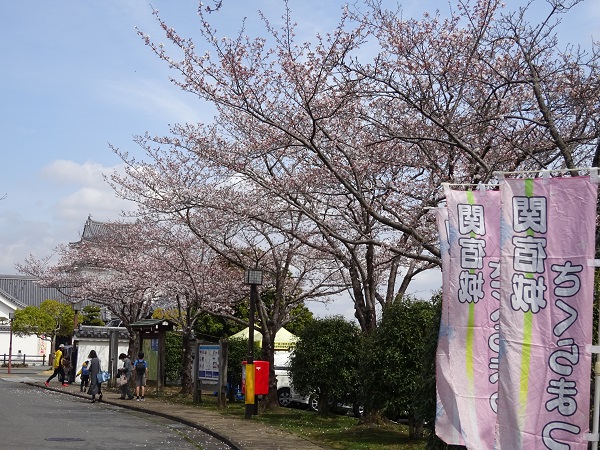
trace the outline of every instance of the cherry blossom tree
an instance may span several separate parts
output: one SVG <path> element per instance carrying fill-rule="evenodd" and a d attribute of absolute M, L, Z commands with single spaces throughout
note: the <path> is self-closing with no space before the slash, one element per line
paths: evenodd
<path fill-rule="evenodd" d="M 367 121 L 402 152 L 409 151 L 434 184 L 446 181 L 460 183 L 486 182 L 493 178 L 494 171 L 534 170 L 560 168 L 573 169 L 594 164 L 598 157 L 598 102 L 598 47 L 593 43 L 590 54 L 572 44 L 560 49 L 556 29 L 561 17 L 580 1 L 533 1 L 515 11 L 505 11 L 499 0 L 484 0 L 475 2 L 456 1 L 457 9 L 447 18 L 426 15 L 422 20 L 404 20 L 393 12 L 383 10 L 378 1 L 368 1 L 372 13 L 362 17 L 356 16 L 377 39 L 382 50 L 370 64 L 355 60 L 348 63 L 349 76 L 369 87 L 363 89 L 370 102 L 363 112 Z M 544 15 L 539 23 L 529 21 L 533 12 Z M 391 215 L 395 202 L 386 205 Z"/>
<path fill-rule="evenodd" d="M 135 225 L 121 222 L 109 223 L 94 222 L 89 217 L 80 241 L 73 243 L 60 245 L 54 250 L 59 260 L 55 263 L 50 263 L 50 257 L 39 258 L 31 254 L 24 262 L 16 265 L 19 271 L 39 278 L 41 285 L 54 287 L 66 293 L 75 300 L 89 300 L 108 309 L 112 314 L 122 320 L 125 327 L 151 314 L 152 303 L 158 294 L 157 286 L 147 269 L 149 260 L 135 250 L 139 247 Z M 132 354 L 136 348 L 137 337 L 129 327 L 129 347 Z"/>
<path fill-rule="evenodd" d="M 147 221 L 143 222 L 143 236 L 140 240 L 140 252 L 153 260 L 153 266 L 147 270 L 157 274 L 156 283 L 159 291 L 161 308 L 164 316 L 176 324 L 177 329 L 182 333 L 183 354 L 181 374 L 182 394 L 189 394 L 193 392 L 194 381 L 193 374 L 194 345 L 195 341 L 194 326 L 203 315 L 210 314 L 231 317 L 233 307 L 244 298 L 241 282 L 242 278 L 239 269 L 230 265 L 191 233 L 188 229 L 166 221 Z"/>
<path fill-rule="evenodd" d="M 600 94 L 597 43 L 590 42 L 589 51 L 572 44 L 560 45 L 557 29 L 562 17 L 578 5 L 579 0 L 530 2 L 514 11 L 507 10 L 500 1 L 455 2 L 456 9 L 447 16 L 425 14 L 421 20 L 403 20 L 402 16 L 383 9 L 380 2 L 369 0 L 370 14 L 352 16 L 366 27 L 368 34 L 376 37 L 381 50 L 372 61 L 345 61 L 349 79 L 364 86 L 357 89 L 367 102 L 362 115 L 369 124 L 377 129 L 381 139 L 396 148 L 396 166 L 416 167 L 405 163 L 407 157 L 418 162 L 418 179 L 411 184 L 416 194 L 408 195 L 410 205 L 427 205 L 427 198 L 419 196 L 421 192 L 430 192 L 445 182 L 462 184 L 495 183 L 495 171 L 535 171 L 545 169 L 569 169 L 572 176 L 582 173 L 576 168 L 597 167 L 600 155 L 599 103 L 595 100 Z M 407 202 L 407 193 L 391 191 L 382 204 L 368 210 L 370 214 L 396 228 L 404 223 L 405 212 L 398 213 Z M 402 186 L 393 180 L 381 179 L 381 183 L 391 186 Z"/>
<path fill-rule="evenodd" d="M 243 270 L 259 266 L 265 273 L 262 289 L 267 297 L 259 297 L 256 323 L 263 336 L 262 358 L 274 363 L 274 338 L 280 329 L 295 318 L 293 314 L 298 306 L 309 300 L 324 299 L 343 290 L 345 286 L 335 260 L 323 257 L 323 254 L 282 231 L 283 225 L 276 227 L 268 223 L 283 223 L 305 235 L 315 235 L 315 231 L 307 228 L 301 216 L 290 211 L 285 202 L 263 197 L 261 191 L 248 189 L 248 183 L 235 179 L 235 175 L 207 168 L 201 161 L 175 149 L 167 151 L 153 149 L 144 141 L 149 161 L 139 162 L 116 150 L 126 164 L 126 176 L 112 174 L 113 186 L 120 195 L 138 203 L 140 209 L 134 214 L 154 222 L 168 219 L 171 227 L 186 227 L 195 237 L 197 244 L 210 248 L 226 266 L 238 271 L 237 280 L 243 281 Z M 272 370 L 271 382 L 273 386 L 270 403 L 276 403 L 276 378 Z M 237 321 L 241 319 L 221 311 L 211 313 Z M 243 293 L 248 296 L 248 286 Z M 264 220 L 255 220 L 259 215 Z"/>
<path fill-rule="evenodd" d="M 339 29 L 327 41 L 321 41 L 312 54 L 307 47 L 293 47 L 285 37 L 291 35 L 291 24 L 281 36 L 266 23 L 280 47 L 276 51 L 264 50 L 259 40 L 245 42 L 243 38 L 221 44 L 210 27 L 206 26 L 203 34 L 215 47 L 222 60 L 213 63 L 195 55 L 193 43 L 184 41 L 165 25 L 169 37 L 186 52 L 186 57 L 178 66 L 157 46 L 153 48 L 187 77 L 179 86 L 213 102 L 219 110 L 218 125 L 208 126 L 187 124 L 173 127 L 173 136 L 161 138 L 145 137 L 139 141 L 148 153 L 149 142 L 169 147 L 171 153 L 182 150 L 179 162 L 194 156 L 201 166 L 224 172 L 226 177 L 242 177 L 248 189 L 253 189 L 274 204 L 283 203 L 316 231 L 309 236 L 266 215 L 252 215 L 253 218 L 292 236 L 306 245 L 335 259 L 355 300 L 357 318 L 366 332 L 376 326 L 376 305 L 390 303 L 395 295 L 396 276 L 402 263 L 409 268 L 403 290 L 413 275 L 437 262 L 432 236 L 415 243 L 408 234 L 389 229 L 370 217 L 367 209 L 353 194 L 358 194 L 363 201 L 375 202 L 380 193 L 372 188 L 377 175 L 366 170 L 376 164 L 385 171 L 385 159 L 378 155 L 363 151 L 372 141 L 371 131 L 363 127 L 363 121 L 355 119 L 360 98 L 332 90 L 327 78 L 335 76 L 343 56 L 354 48 L 353 37 Z M 320 152 L 335 160 L 334 167 L 323 167 Z M 283 73 L 275 73 L 271 68 L 275 64 L 267 59 L 280 60 Z M 420 227 L 417 220 L 404 228 L 414 233 Z M 353 193 L 343 191 L 349 179 Z M 250 62 L 250 67 L 240 68 L 242 60 Z M 331 168 L 344 173 L 341 179 Z M 299 98 L 284 97 L 287 92 Z M 430 251 L 429 255 L 423 253 L 424 246 Z M 310 62 L 303 61 L 307 54 Z"/>
<path fill-rule="evenodd" d="M 86 229 L 94 228 L 94 233 L 84 232 L 80 242 L 59 247 L 60 260 L 55 266 L 47 266 L 32 258 L 25 264 L 20 266 L 21 271 L 38 276 L 44 284 L 56 287 L 70 287 L 73 296 L 90 300 L 106 307 L 118 317 L 122 319 L 130 334 L 130 352 L 135 350 L 137 337 L 129 325 L 136 321 L 150 316 L 153 310 L 159 306 L 164 310 L 170 311 L 169 318 L 175 323 L 183 338 L 182 393 L 191 393 L 193 388 L 192 367 L 194 353 L 193 342 L 194 323 L 204 314 L 230 314 L 232 306 L 243 298 L 241 294 L 241 277 L 238 270 L 233 269 L 186 229 L 164 221 L 139 220 L 131 223 L 117 222 L 90 225 L 89 219 Z"/>
<path fill-rule="evenodd" d="M 308 238 L 285 224 L 277 223 L 270 214 L 251 216 L 334 258 L 345 273 L 363 332 L 376 326 L 376 304 L 384 306 L 405 289 L 416 273 L 440 264 L 435 229 L 425 210 L 443 200 L 442 183 L 474 183 L 491 181 L 495 171 L 568 168 L 596 163 L 598 159 L 598 82 L 596 44 L 589 55 L 573 46 L 561 51 L 554 33 L 557 18 L 575 6 L 579 1 L 534 1 L 514 12 L 504 12 L 498 0 L 456 1 L 448 18 L 426 15 L 420 20 L 408 20 L 374 0 L 355 10 L 343 9 L 339 26 L 327 35 L 315 37 L 314 42 L 297 43 L 290 12 L 286 5 L 283 28 L 275 29 L 264 15 L 265 35 L 251 39 L 242 28 L 236 38 L 221 37 L 204 10 L 198 10 L 202 26 L 199 39 L 184 38 L 159 18 L 171 46 L 165 47 L 139 32 L 153 51 L 175 71 L 174 84 L 217 107 L 215 123 L 174 125 L 168 137 L 144 137 L 140 142 L 146 149 L 152 143 L 181 153 L 180 159 L 193 158 L 209 171 L 204 176 L 238 177 L 251 189 L 272 201 L 282 202 L 318 233 Z M 530 22 L 528 12 L 548 4 L 547 16 L 539 23 Z M 398 268 L 405 276 L 398 290 Z"/>

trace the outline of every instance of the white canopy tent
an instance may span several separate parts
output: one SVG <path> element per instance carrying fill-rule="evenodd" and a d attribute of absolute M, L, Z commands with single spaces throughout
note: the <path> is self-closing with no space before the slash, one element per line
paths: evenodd
<path fill-rule="evenodd" d="M 274 351 L 290 351 L 294 346 L 298 340 L 298 337 L 287 330 L 285 328 L 281 328 L 276 334 L 274 345 Z M 230 339 L 248 339 L 249 335 L 249 329 L 248 327 L 231 336 L 230 335 Z M 255 330 L 254 333 L 254 340 L 260 348 L 262 344 L 262 334 Z"/>

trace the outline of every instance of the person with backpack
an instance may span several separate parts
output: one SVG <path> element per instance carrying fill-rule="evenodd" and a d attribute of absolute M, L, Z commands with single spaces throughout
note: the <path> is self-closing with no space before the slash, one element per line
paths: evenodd
<path fill-rule="evenodd" d="M 58 349 L 55 351 L 53 365 L 53 369 L 54 369 L 53 373 L 44 383 L 46 387 L 49 387 L 49 382 L 58 375 L 59 382 L 65 387 L 69 385 L 65 381 L 65 374 L 63 366 L 63 356 L 64 344 L 60 344 Z"/>
<path fill-rule="evenodd" d="M 125 377 L 125 383 L 120 386 L 121 391 L 121 395 L 118 399 L 127 399 L 131 400 L 134 397 L 130 390 L 129 386 L 129 382 L 131 379 L 133 371 L 132 367 L 132 363 L 130 359 L 127 354 L 121 353 L 119 356 L 119 360 L 123 361 L 123 366 L 120 370 L 121 376 Z"/>
<path fill-rule="evenodd" d="M 89 367 L 90 361 L 86 359 L 82 365 L 81 369 L 79 371 L 76 376 L 80 376 L 81 378 L 80 392 L 84 392 L 84 387 L 87 388 L 89 384 L 90 376 L 90 372 Z"/>
<path fill-rule="evenodd" d="M 136 376 L 136 401 L 144 401 L 144 397 L 146 381 L 148 370 L 148 365 L 144 359 L 144 354 L 141 350 L 138 354 L 138 357 L 134 363 L 134 369 Z M 140 396 L 140 391 L 141 393 L 141 399 Z"/>

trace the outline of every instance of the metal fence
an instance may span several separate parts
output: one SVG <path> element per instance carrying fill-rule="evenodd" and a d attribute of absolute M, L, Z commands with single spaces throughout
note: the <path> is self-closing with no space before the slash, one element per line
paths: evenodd
<path fill-rule="evenodd" d="M 39 365 L 43 366 L 47 365 L 46 362 L 46 355 L 35 355 L 17 354 L 13 354 L 11 358 L 11 365 L 30 365 L 35 366 Z M 9 358 L 9 354 L 2 354 L 1 366 L 8 366 Z"/>

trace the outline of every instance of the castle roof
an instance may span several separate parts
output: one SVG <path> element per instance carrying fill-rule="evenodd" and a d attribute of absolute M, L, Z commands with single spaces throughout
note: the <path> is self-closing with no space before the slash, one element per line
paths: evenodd
<path fill-rule="evenodd" d="M 56 300 L 62 303 L 72 303 L 72 300 L 66 295 L 55 288 L 44 287 L 37 283 L 37 277 L 16 275 L 0 275 L 0 296 L 13 303 L 19 308 L 23 308 L 27 306 L 38 306 L 44 301 L 49 299 Z"/>

